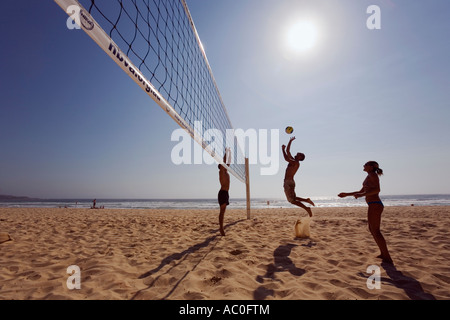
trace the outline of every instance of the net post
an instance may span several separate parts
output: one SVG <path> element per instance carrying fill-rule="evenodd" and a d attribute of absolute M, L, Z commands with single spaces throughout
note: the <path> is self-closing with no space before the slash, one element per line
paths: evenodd
<path fill-rule="evenodd" d="M 247 158 L 245 158 L 245 174 L 246 192 L 246 199 L 247 213 L 247 217 L 248 221 L 251 217 L 250 206 L 250 190 L 249 171 L 249 159 Z"/>

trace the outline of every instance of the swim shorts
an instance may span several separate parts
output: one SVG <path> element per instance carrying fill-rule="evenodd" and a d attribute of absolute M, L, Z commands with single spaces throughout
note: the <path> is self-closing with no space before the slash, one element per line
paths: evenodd
<path fill-rule="evenodd" d="M 284 190 L 287 200 L 291 203 L 293 203 L 294 202 L 296 198 L 295 189 L 295 181 L 293 180 L 284 180 Z"/>
<path fill-rule="evenodd" d="M 224 190 L 220 190 L 218 194 L 218 201 L 220 206 L 222 206 L 224 204 L 229 205 L 229 195 L 228 191 Z"/>

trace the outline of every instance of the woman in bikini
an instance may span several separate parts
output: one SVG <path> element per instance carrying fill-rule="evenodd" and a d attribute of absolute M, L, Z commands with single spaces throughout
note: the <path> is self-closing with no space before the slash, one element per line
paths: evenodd
<path fill-rule="evenodd" d="M 340 193 L 338 196 L 342 198 L 349 196 L 353 196 L 356 198 L 365 197 L 368 207 L 368 221 L 369 229 L 381 252 L 378 258 L 382 258 L 383 262 L 392 263 L 392 260 L 389 253 L 386 242 L 380 230 L 381 220 L 381 215 L 384 209 L 384 206 L 379 196 L 380 190 L 379 176 L 383 175 L 383 170 L 379 168 L 378 162 L 370 161 L 364 165 L 364 169 L 368 174 L 365 180 L 364 179 L 362 190 L 350 193 Z"/>

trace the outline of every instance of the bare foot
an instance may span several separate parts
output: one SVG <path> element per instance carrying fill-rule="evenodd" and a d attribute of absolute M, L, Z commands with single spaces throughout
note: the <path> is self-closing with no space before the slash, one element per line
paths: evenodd
<path fill-rule="evenodd" d="M 308 206 L 305 210 L 307 211 L 310 217 L 312 217 L 312 211 Z"/>
<path fill-rule="evenodd" d="M 382 259 L 383 262 L 393 264 L 393 261 L 391 257 L 390 256 L 386 257 L 385 257 L 381 254 L 376 257 Z"/>
<path fill-rule="evenodd" d="M 225 232 L 224 232 L 223 228 L 220 228 L 220 232 L 222 236 L 225 236 Z"/>
<path fill-rule="evenodd" d="M 309 198 L 307 198 L 306 201 L 307 202 L 312 205 L 315 206 L 314 202 Z"/>

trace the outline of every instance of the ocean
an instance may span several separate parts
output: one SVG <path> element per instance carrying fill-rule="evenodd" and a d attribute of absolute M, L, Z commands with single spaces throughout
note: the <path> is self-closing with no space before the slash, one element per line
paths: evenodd
<path fill-rule="evenodd" d="M 97 199 L 96 206 L 114 209 L 218 209 L 218 204 L 216 199 Z M 386 207 L 391 206 L 450 206 L 450 195 L 446 194 L 424 194 L 422 195 L 381 195 L 381 199 Z M 72 208 L 90 208 L 93 203 L 93 199 L 41 199 L 37 200 L 33 199 L 17 199 L 15 200 L 0 200 L 0 207 L 15 207 L 19 208 L 30 207 L 53 208 L 63 207 Z M 326 196 L 322 197 L 311 197 L 317 207 L 356 207 L 367 206 L 364 199 L 355 199 L 352 197 L 342 199 L 335 196 Z M 284 199 L 255 198 L 251 200 L 251 208 L 257 209 L 262 208 L 291 208 L 295 207 Z M 246 199 L 235 199 L 231 198 L 229 208 L 233 209 L 246 208 Z"/>

